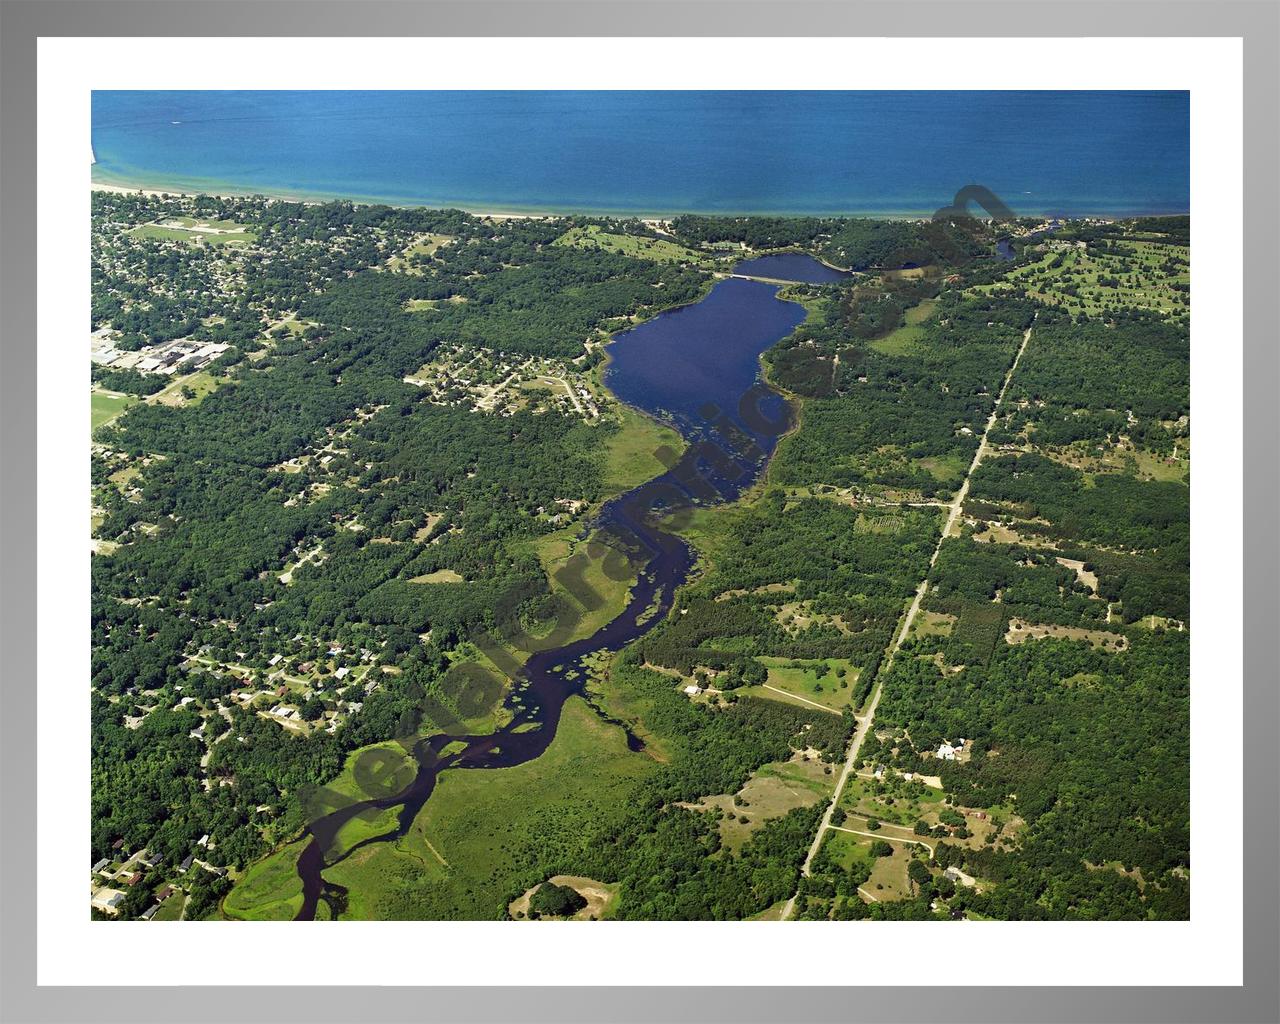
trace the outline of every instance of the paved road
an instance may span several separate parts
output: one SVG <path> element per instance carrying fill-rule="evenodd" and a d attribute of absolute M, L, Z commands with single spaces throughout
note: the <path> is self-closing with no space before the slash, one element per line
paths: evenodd
<path fill-rule="evenodd" d="M 882 679 L 892 666 L 893 660 L 909 632 L 927 589 L 928 579 L 945 539 L 952 531 L 959 516 L 973 476 L 988 451 L 988 438 L 997 418 L 1010 382 L 1027 347 L 1033 330 L 1028 328 L 1005 378 L 964 481 L 950 504 L 946 522 L 930 559 L 928 570 L 918 587 L 880 674 Z M 872 725 L 882 690 L 881 683 L 877 682 L 869 702 L 851 741 L 846 759 L 835 788 L 802 866 L 802 876 L 810 876 L 812 862 L 820 849 L 827 830 L 832 828 L 831 819 L 850 774 L 854 772 L 860 748 Z M 797 892 L 786 902 L 780 920 L 788 920 L 794 911 Z"/>

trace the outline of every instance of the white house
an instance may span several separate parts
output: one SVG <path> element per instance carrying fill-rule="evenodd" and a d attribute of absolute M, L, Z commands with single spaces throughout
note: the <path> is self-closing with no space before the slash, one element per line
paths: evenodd
<path fill-rule="evenodd" d="M 684 687 L 684 693 L 690 697 L 695 696 L 702 692 L 698 686 L 691 684 Z"/>

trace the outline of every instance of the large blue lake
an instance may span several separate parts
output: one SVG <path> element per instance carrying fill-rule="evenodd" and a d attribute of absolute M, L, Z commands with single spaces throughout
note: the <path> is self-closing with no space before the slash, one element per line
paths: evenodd
<path fill-rule="evenodd" d="M 115 183 L 319 197 L 338 196 L 405 204 L 452 205 L 475 210 L 549 210 L 633 213 L 933 213 L 968 183 L 985 185 L 1021 214 L 1122 214 L 1187 211 L 1189 202 L 1189 105 L 1187 92 L 727 92 L 236 92 L 99 91 L 93 94 L 94 179 Z"/>
<path fill-rule="evenodd" d="M 718 283 L 701 302 L 665 312 L 616 338 L 608 347 L 611 360 L 604 379 L 610 388 L 623 401 L 674 423 L 690 439 L 703 435 L 721 411 L 737 425 L 753 434 L 766 452 L 774 447 L 768 433 L 743 422 L 739 409 L 747 393 L 762 415 L 774 421 L 786 412 L 780 395 L 753 388 L 760 380 L 760 354 L 791 332 L 805 317 L 802 305 L 777 299 L 777 286 L 754 281 L 730 279 Z M 708 416 L 710 405 L 719 411 Z"/>

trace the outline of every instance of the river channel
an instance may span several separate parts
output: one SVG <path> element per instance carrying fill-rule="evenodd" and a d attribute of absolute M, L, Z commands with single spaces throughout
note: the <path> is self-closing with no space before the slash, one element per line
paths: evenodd
<path fill-rule="evenodd" d="M 438 734 L 416 741 L 411 750 L 418 769 L 413 781 L 397 792 L 352 803 L 312 820 L 297 869 L 303 884 L 303 904 L 295 919 L 313 920 L 322 900 L 333 918 L 345 907 L 345 889 L 324 879 L 325 869 L 363 846 L 402 837 L 432 793 L 442 770 L 513 767 L 539 757 L 554 740 L 564 700 L 583 689 L 586 657 L 600 651 L 615 652 L 662 622 L 695 563 L 694 551 L 670 529 L 673 515 L 696 506 L 731 501 L 758 479 L 776 443 L 790 425 L 790 406 L 761 378 L 760 355 L 804 321 L 803 306 L 778 298 L 778 285 L 737 277 L 719 281 L 701 301 L 665 312 L 613 338 L 605 382 L 619 399 L 677 428 L 689 446 L 667 472 L 607 502 L 586 532 L 605 538 L 604 547 L 624 554 L 637 576 L 624 611 L 588 638 L 530 654 L 506 699 L 511 719 L 495 732 L 486 735 Z M 396 827 L 330 857 L 342 826 L 358 815 L 368 816 L 398 808 Z M 828 283 L 834 271 L 815 260 L 795 254 L 783 265 L 768 265 L 770 279 L 784 268 L 790 279 Z M 748 260 L 735 273 L 762 272 Z M 628 732 L 631 748 L 641 749 L 640 741 Z"/>

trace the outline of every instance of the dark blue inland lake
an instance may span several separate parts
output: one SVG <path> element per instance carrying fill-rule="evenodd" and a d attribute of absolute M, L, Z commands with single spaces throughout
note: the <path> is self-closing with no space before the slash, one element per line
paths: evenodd
<path fill-rule="evenodd" d="M 412 743 L 417 768 L 416 778 L 400 792 L 356 802 L 315 819 L 297 865 L 304 892 L 298 919 L 313 920 L 322 899 L 334 918 L 345 905 L 346 890 L 322 877 L 325 869 L 366 844 L 394 841 L 404 835 L 431 794 L 441 770 L 512 767 L 540 756 L 554 739 L 564 700 L 583 690 L 585 657 L 599 651 L 616 651 L 652 628 L 669 613 L 675 591 L 687 578 L 695 559 L 693 550 L 671 530 L 673 520 L 695 506 L 732 500 L 758 479 L 776 442 L 792 422 L 786 401 L 761 381 L 760 355 L 804 321 L 804 307 L 777 298 L 778 286 L 753 280 L 729 279 L 718 282 L 706 297 L 695 304 L 667 311 L 613 339 L 605 381 L 621 400 L 676 427 L 689 444 L 682 456 L 659 455 L 669 471 L 607 502 L 587 530 L 603 547 L 625 558 L 637 578 L 624 611 L 590 637 L 566 644 L 549 636 L 545 650 L 526 642 L 523 649 L 534 651 L 516 675 L 507 702 L 512 720 L 492 735 L 438 734 Z M 334 844 L 341 827 L 357 815 L 368 820 L 385 809 L 398 809 L 396 828 L 342 851 Z M 794 278 L 827 280 L 828 267 L 804 257 L 809 263 L 789 259 L 785 267 Z M 644 747 L 628 729 L 628 743 L 634 751 Z"/>
<path fill-rule="evenodd" d="M 777 285 L 732 278 L 719 283 L 698 303 L 668 311 L 616 338 L 608 349 L 611 360 L 604 379 L 615 396 L 628 404 L 672 423 L 688 439 L 701 435 L 707 427 L 706 406 L 711 403 L 737 417 L 739 402 L 760 378 L 760 353 L 791 332 L 805 318 L 802 306 L 777 299 Z M 765 413 L 775 418 L 785 412 L 781 397 L 771 393 L 761 397 Z M 743 272 L 741 263 L 734 273 Z"/>
<path fill-rule="evenodd" d="M 790 252 L 767 255 L 739 262 L 734 269 L 734 273 L 751 277 L 790 281 L 802 281 L 810 283 L 834 283 L 849 277 L 851 272 L 833 267 L 821 262 L 808 254 Z"/>

